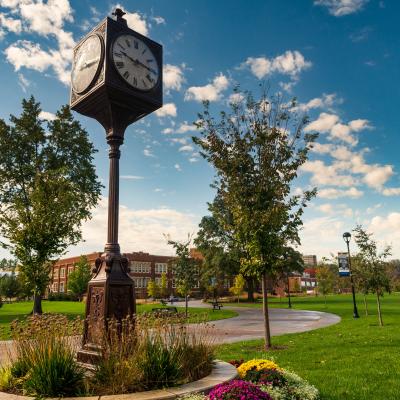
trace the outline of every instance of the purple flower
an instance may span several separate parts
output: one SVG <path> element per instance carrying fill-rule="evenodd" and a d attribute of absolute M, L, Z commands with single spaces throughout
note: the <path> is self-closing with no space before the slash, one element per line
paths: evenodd
<path fill-rule="evenodd" d="M 235 380 L 218 385 L 210 392 L 209 396 L 210 400 L 273 400 L 268 393 L 264 392 L 257 386 L 250 382 L 239 380 Z"/>

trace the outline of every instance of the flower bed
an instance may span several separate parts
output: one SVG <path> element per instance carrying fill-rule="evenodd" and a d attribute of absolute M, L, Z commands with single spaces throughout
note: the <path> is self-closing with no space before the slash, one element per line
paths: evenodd
<path fill-rule="evenodd" d="M 320 399 L 318 390 L 303 379 L 294 373 L 281 368 L 273 360 L 258 359 L 254 359 L 246 362 L 234 360 L 230 363 L 236 367 L 241 379 L 235 380 L 217 385 L 208 395 L 200 394 L 193 394 L 180 398 L 183 400 L 316 400 Z"/>

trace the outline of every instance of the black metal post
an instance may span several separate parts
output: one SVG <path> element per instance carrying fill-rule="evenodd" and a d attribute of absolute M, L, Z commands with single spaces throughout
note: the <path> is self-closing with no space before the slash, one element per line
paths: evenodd
<path fill-rule="evenodd" d="M 292 308 L 291 300 L 290 289 L 289 272 L 288 270 L 287 273 L 287 285 L 288 301 L 288 308 Z"/>
<path fill-rule="evenodd" d="M 351 261 L 349 245 L 349 240 L 346 240 L 347 247 L 348 251 L 348 256 L 349 268 L 351 284 L 352 291 L 353 305 L 353 317 L 355 318 L 359 318 L 359 316 L 357 308 L 355 294 L 355 290 L 352 272 L 351 267 Z"/>

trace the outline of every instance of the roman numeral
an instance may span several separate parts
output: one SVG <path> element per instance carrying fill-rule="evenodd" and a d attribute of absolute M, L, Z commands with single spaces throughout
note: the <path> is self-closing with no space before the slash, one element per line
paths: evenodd
<path fill-rule="evenodd" d="M 117 69 L 118 68 L 120 69 L 124 67 L 124 63 L 125 62 L 120 61 L 116 62 Z"/>
<path fill-rule="evenodd" d="M 137 79 L 134 75 L 132 82 L 134 86 L 137 86 Z"/>
<path fill-rule="evenodd" d="M 142 78 L 142 80 L 144 87 L 148 88 L 147 87 L 147 84 L 146 83 Z"/>
<path fill-rule="evenodd" d="M 138 49 L 139 45 L 138 41 L 134 40 L 134 48 L 137 49 Z"/>
<path fill-rule="evenodd" d="M 122 54 L 120 53 L 114 52 L 114 56 L 121 58 L 122 58 Z"/>
<path fill-rule="evenodd" d="M 149 59 L 145 61 L 147 61 L 147 63 L 149 63 L 155 61 L 153 59 Z"/>
<path fill-rule="evenodd" d="M 129 40 L 127 38 L 125 41 L 128 47 L 131 47 L 131 44 Z"/>
<path fill-rule="evenodd" d="M 148 50 L 145 48 L 142 53 L 142 55 Z"/>
<path fill-rule="evenodd" d="M 147 76 L 146 74 L 146 78 L 150 81 L 148 82 L 153 83 L 153 79 L 151 78 L 149 74 Z"/>
<path fill-rule="evenodd" d="M 124 47 L 119 43 L 118 42 L 118 46 L 124 50 L 126 50 L 125 47 Z"/>
<path fill-rule="evenodd" d="M 125 71 L 123 75 L 124 78 L 127 79 L 128 79 L 128 78 L 130 75 L 128 71 Z"/>

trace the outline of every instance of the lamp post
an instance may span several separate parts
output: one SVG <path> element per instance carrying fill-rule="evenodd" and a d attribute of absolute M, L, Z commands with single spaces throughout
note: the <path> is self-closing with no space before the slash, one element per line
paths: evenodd
<path fill-rule="evenodd" d="M 359 318 L 359 316 L 356 303 L 355 292 L 354 284 L 351 267 L 351 261 L 349 243 L 350 243 L 351 235 L 348 231 L 343 234 L 343 238 L 347 245 L 348 255 L 348 259 L 350 278 L 352 291 L 353 305 L 353 317 L 355 318 Z"/>

